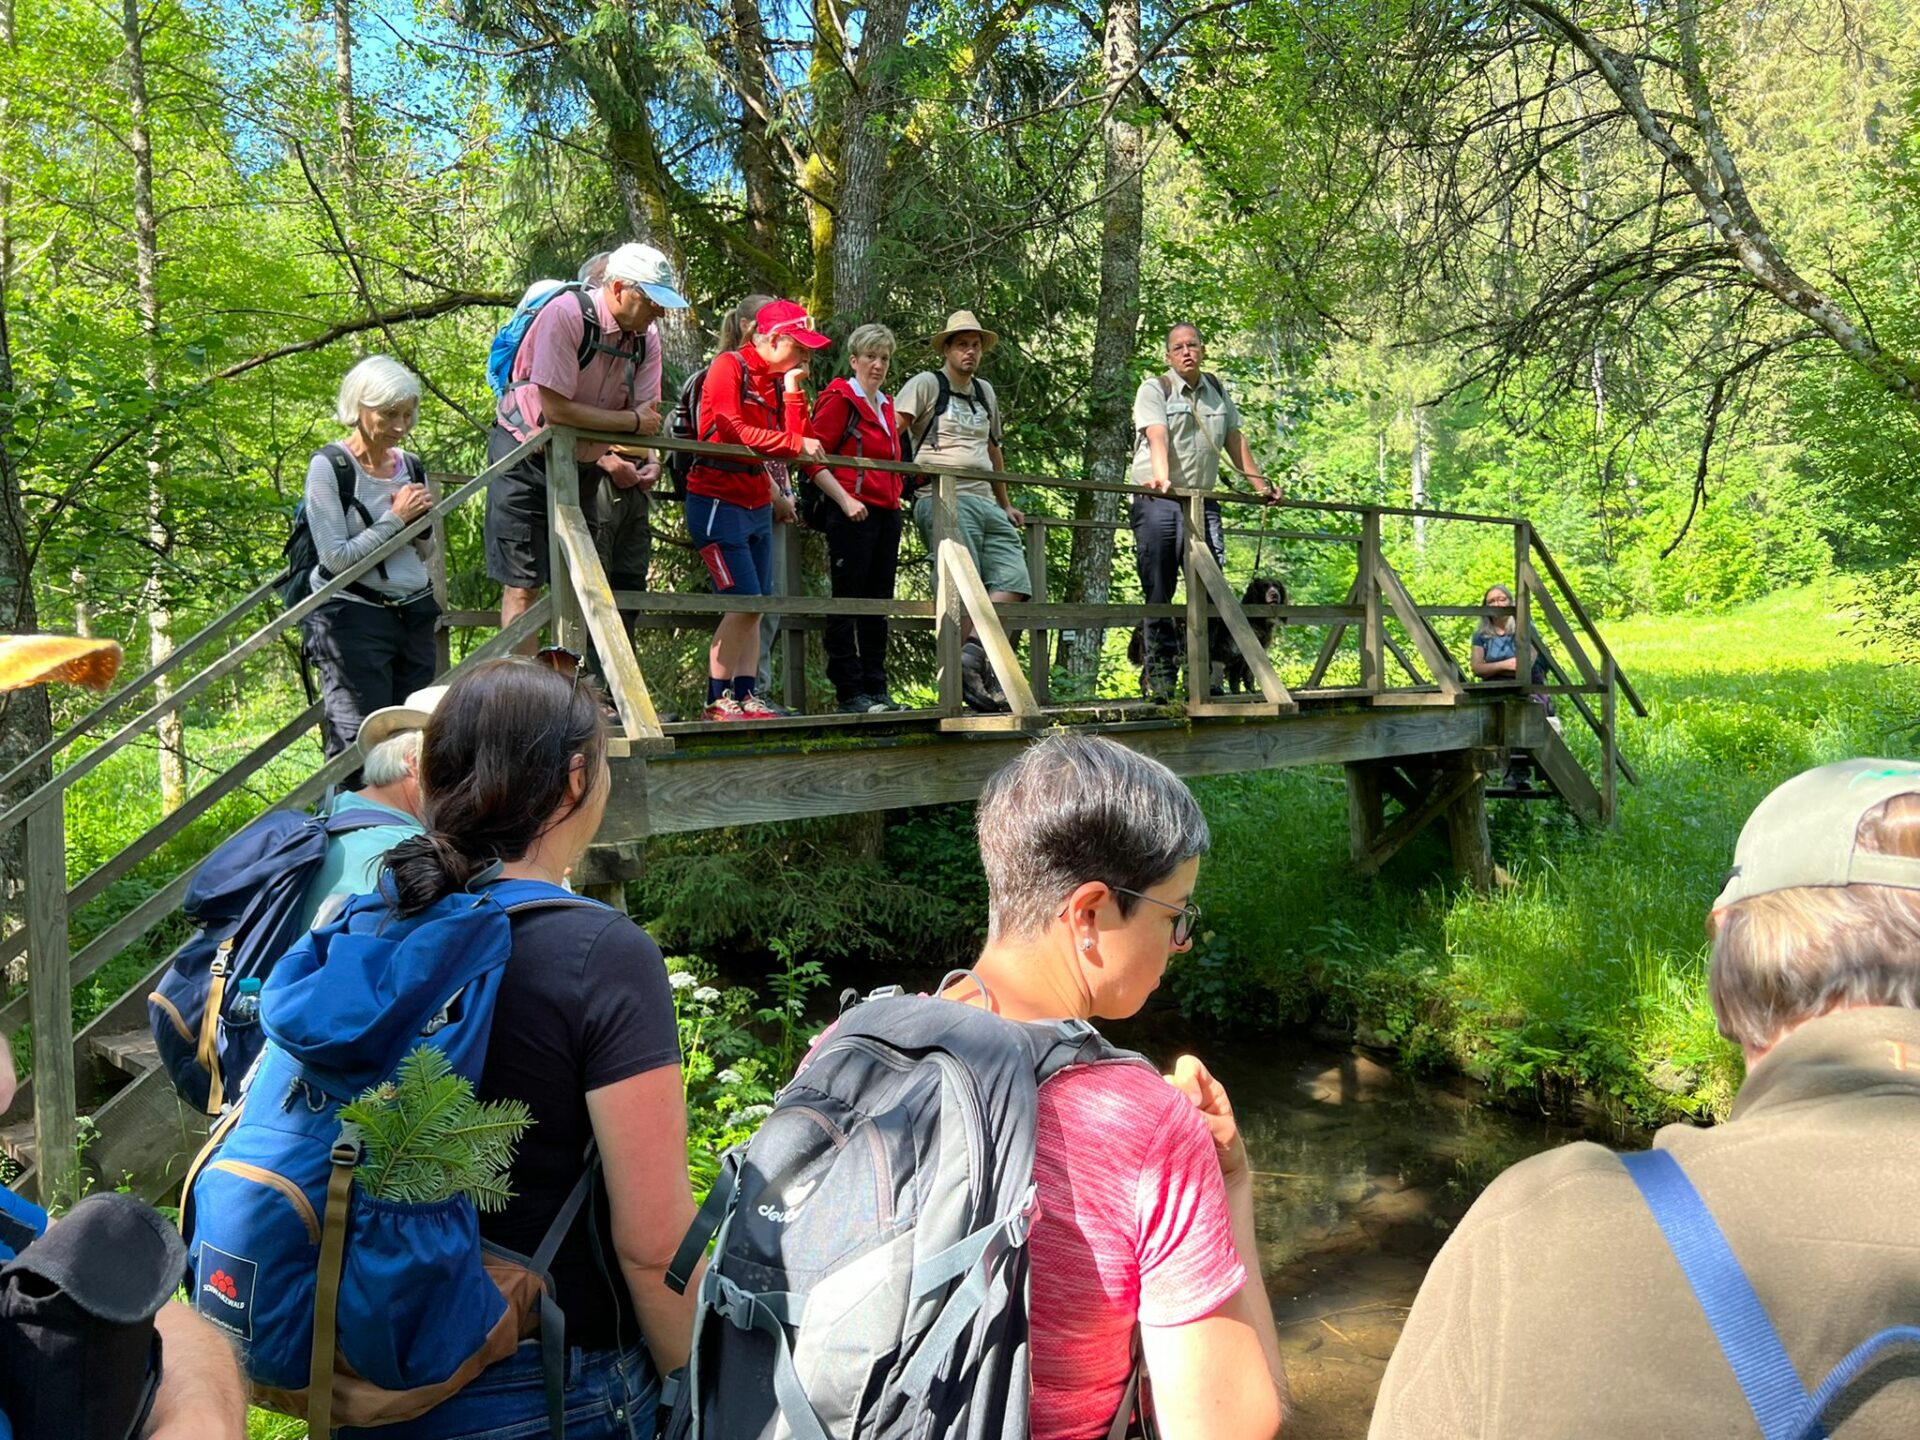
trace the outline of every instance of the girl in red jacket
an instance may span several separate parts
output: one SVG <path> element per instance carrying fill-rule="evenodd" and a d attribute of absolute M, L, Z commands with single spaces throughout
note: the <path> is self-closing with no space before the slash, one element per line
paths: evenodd
<path fill-rule="evenodd" d="M 775 461 L 824 455 L 820 441 L 804 434 L 807 404 L 802 388 L 809 352 L 829 345 L 828 337 L 814 330 L 804 307 L 778 299 L 758 311 L 755 338 L 738 350 L 721 353 L 710 365 L 701 388 L 698 435 L 704 440 L 746 447 Z M 796 518 L 784 465 L 702 456 L 688 473 L 686 512 L 688 532 L 707 567 L 716 593 L 745 597 L 771 594 L 773 519 L 792 524 Z M 708 702 L 702 717 L 722 721 L 768 718 L 776 713 L 753 693 L 759 657 L 759 612 L 738 610 L 720 617 L 710 651 Z"/>
<path fill-rule="evenodd" d="M 831 559 L 831 589 L 834 596 L 893 599 L 902 526 L 900 474 L 848 465 L 814 469 L 811 480 L 831 502 L 824 529 Z M 808 428 L 829 454 L 895 460 L 902 456 L 893 401 L 882 391 L 896 339 L 884 325 L 868 324 L 856 328 L 847 341 L 851 378 L 835 378 L 820 396 Z M 842 713 L 865 713 L 905 709 L 891 698 L 885 664 L 889 623 L 884 615 L 831 618 L 824 631 L 828 676 L 834 685 Z"/>

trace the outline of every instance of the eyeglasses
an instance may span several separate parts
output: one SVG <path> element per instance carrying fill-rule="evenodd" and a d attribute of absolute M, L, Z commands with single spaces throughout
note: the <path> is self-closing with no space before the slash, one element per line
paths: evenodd
<path fill-rule="evenodd" d="M 572 687 L 577 690 L 582 670 L 582 656 L 572 650 L 558 646 L 548 646 L 537 651 L 531 658 L 533 662 L 551 670 L 562 677 L 568 679 Z"/>
<path fill-rule="evenodd" d="M 1171 943 L 1176 947 L 1185 945 L 1191 938 L 1201 917 L 1200 907 L 1191 902 L 1181 905 L 1163 901 L 1139 891 L 1119 886 L 1110 886 L 1116 893 L 1128 895 L 1176 912 L 1171 935 Z"/>

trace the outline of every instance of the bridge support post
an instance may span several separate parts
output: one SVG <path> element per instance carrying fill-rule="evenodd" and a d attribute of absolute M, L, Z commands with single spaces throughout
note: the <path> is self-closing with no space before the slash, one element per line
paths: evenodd
<path fill-rule="evenodd" d="M 782 702 L 788 709 L 804 713 L 807 705 L 806 666 L 807 634 L 794 617 L 764 615 L 761 623 L 775 626 L 781 657 Z M 777 525 L 774 552 L 774 591 L 783 597 L 804 595 L 803 574 L 803 535 L 798 525 Z"/>
<path fill-rule="evenodd" d="M 1345 767 L 1348 788 L 1350 855 L 1357 870 L 1367 877 L 1378 873 L 1407 843 L 1438 820 L 1445 821 L 1454 864 L 1459 876 L 1482 893 L 1492 887 L 1493 868 L 1484 801 L 1484 784 L 1479 753 L 1465 750 L 1424 759 L 1349 762 Z M 1390 797 L 1400 804 L 1401 810 L 1388 821 L 1384 802 Z"/>
<path fill-rule="evenodd" d="M 1455 757 L 1471 776 L 1471 781 L 1448 808 L 1446 817 L 1455 873 L 1483 895 L 1493 888 L 1494 870 L 1484 796 L 1485 782 L 1474 753 L 1468 752 Z"/>
<path fill-rule="evenodd" d="M 65 794 L 28 815 L 25 823 L 28 979 L 34 1054 L 33 1103 L 39 1202 L 47 1208 L 66 1208 L 78 1198 L 77 1105 L 73 1043 L 71 970 L 69 948 L 64 830 Z"/>

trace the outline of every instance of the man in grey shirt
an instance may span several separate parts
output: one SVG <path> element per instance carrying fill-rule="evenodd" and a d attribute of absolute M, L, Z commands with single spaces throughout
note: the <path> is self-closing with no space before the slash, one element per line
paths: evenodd
<path fill-rule="evenodd" d="M 1166 494 L 1173 488 L 1210 491 L 1220 483 L 1223 459 L 1242 474 L 1261 499 L 1278 500 L 1280 490 L 1265 479 L 1243 432 L 1239 412 L 1218 377 L 1204 370 L 1205 345 L 1196 326 L 1182 322 L 1167 332 L 1167 371 L 1142 381 L 1135 396 L 1133 417 L 1138 439 L 1129 478 L 1132 484 L 1160 493 L 1134 496 L 1128 518 L 1135 538 L 1136 564 L 1146 604 L 1170 604 L 1181 579 L 1186 538 L 1186 502 Z M 1177 620 L 1148 620 L 1142 692 L 1155 699 L 1171 699 L 1182 665 L 1185 626 Z M 1225 541 L 1218 503 L 1210 498 L 1205 503 L 1207 542 L 1217 562 L 1225 566 Z M 1189 676 L 1189 694 L 1196 693 L 1201 680 Z"/>

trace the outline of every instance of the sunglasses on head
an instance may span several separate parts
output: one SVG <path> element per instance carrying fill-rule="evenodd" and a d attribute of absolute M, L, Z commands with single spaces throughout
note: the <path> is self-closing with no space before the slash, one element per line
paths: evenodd
<path fill-rule="evenodd" d="M 558 646 L 548 646 L 536 651 L 531 658 L 533 662 L 551 670 L 569 681 L 572 686 L 577 689 L 583 666 L 582 656 L 572 650 Z"/>

